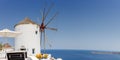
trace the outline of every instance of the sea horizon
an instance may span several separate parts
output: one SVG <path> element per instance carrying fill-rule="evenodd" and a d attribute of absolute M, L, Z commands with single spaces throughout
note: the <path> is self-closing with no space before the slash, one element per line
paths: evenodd
<path fill-rule="evenodd" d="M 48 50 L 43 51 L 42 49 L 42 52 L 50 54 L 56 58 L 62 58 L 64 60 L 120 60 L 120 52 L 116 52 L 104 51 L 90 50 L 72 50 L 68 49 L 70 50 L 64 49 L 50 49 Z"/>
<path fill-rule="evenodd" d="M 80 51 L 78 50 L 83 51 L 98 51 L 111 52 L 120 52 L 120 51 L 116 50 L 117 51 L 113 50 L 102 50 L 90 49 L 45 49 L 46 50 L 73 50 Z M 41 49 L 41 50 L 45 50 L 43 49 Z"/>

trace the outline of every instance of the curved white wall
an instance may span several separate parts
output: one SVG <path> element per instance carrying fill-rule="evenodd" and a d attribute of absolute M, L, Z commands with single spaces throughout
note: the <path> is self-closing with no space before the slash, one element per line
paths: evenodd
<path fill-rule="evenodd" d="M 27 48 L 28 54 L 31 54 L 29 55 L 33 54 L 33 48 L 35 52 L 34 53 L 34 54 L 39 53 L 40 53 L 40 36 L 39 27 L 35 24 L 21 24 L 23 25 L 18 25 L 15 27 L 15 31 L 17 31 L 21 32 L 21 34 L 15 38 L 15 49 L 18 50 L 22 47 L 20 46 L 25 46 L 26 50 Z"/>

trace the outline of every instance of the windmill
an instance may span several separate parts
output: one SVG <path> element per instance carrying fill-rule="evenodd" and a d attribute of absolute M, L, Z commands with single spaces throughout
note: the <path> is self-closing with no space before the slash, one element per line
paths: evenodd
<path fill-rule="evenodd" d="M 54 5 L 55 4 L 51 4 L 51 5 L 46 11 L 46 8 L 43 9 L 43 12 L 41 12 L 42 17 L 41 21 L 42 20 L 41 24 L 39 24 L 39 28 L 40 28 L 41 35 L 40 40 L 41 38 L 41 45 L 43 41 L 43 46 L 45 51 L 46 47 L 46 40 L 47 42 L 46 35 L 46 31 L 45 33 L 46 29 L 57 31 L 57 29 L 55 28 L 48 27 L 48 25 L 53 21 L 51 20 L 55 20 L 54 19 L 58 13 L 57 12 L 50 18 L 48 22 L 45 23 L 47 17 Z"/>

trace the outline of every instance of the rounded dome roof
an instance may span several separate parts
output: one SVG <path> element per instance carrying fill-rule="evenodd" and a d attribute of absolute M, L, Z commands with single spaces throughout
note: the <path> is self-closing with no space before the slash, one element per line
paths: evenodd
<path fill-rule="evenodd" d="M 27 17 L 25 19 L 21 21 L 17 24 L 15 26 L 21 25 L 24 24 L 37 24 L 31 20 Z"/>

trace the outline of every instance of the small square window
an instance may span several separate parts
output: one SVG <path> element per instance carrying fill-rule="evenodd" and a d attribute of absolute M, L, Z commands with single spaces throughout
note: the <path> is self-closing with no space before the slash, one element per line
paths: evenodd
<path fill-rule="evenodd" d="M 35 31 L 36 34 L 38 34 L 38 31 Z"/>

